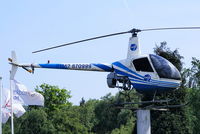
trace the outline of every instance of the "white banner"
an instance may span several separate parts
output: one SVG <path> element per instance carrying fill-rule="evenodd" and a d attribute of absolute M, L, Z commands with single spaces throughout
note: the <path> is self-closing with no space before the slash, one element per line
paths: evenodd
<path fill-rule="evenodd" d="M 2 109 L 2 122 L 3 124 L 7 122 L 7 121 L 11 115 L 11 111 L 9 109 L 3 108 Z"/>
<path fill-rule="evenodd" d="M 2 123 L 6 123 L 7 121 L 11 115 L 11 111 L 10 98 L 10 90 L 8 89 L 2 89 Z"/>
<path fill-rule="evenodd" d="M 13 104 L 13 113 L 14 113 L 16 117 L 20 117 L 21 116 L 26 112 L 22 105 L 20 104 Z"/>
<path fill-rule="evenodd" d="M 40 94 L 40 93 L 33 91 L 29 91 L 26 87 L 26 86 L 20 83 L 15 80 L 13 80 L 15 87 L 13 91 L 13 99 L 14 103 L 19 103 L 23 105 L 37 105 L 44 106 L 44 99 L 43 95 Z"/>
<path fill-rule="evenodd" d="M 11 105 L 10 94 L 10 90 L 8 89 L 3 89 L 2 92 L 2 123 L 6 123 L 9 118 L 11 115 Z M 22 105 L 19 103 L 13 103 L 13 111 L 16 116 L 16 117 L 20 117 L 21 116 L 26 112 Z"/>

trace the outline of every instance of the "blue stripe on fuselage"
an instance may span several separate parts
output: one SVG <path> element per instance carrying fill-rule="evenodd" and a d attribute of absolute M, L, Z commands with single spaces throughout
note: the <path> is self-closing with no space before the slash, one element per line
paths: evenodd
<path fill-rule="evenodd" d="M 135 72 L 131 70 L 130 69 L 119 62 L 114 62 L 113 65 L 114 65 L 125 70 L 138 76 L 144 78 L 143 76 L 138 74 Z"/>
<path fill-rule="evenodd" d="M 112 72 L 113 70 L 114 69 L 110 67 L 103 64 L 91 64 L 105 71 L 107 71 Z"/>
<path fill-rule="evenodd" d="M 115 71 L 117 74 L 129 77 L 141 80 L 144 80 L 140 78 L 135 76 L 122 71 L 117 69 L 115 69 Z"/>
<path fill-rule="evenodd" d="M 63 64 L 39 64 L 40 67 L 45 68 L 58 69 L 69 69 Z"/>

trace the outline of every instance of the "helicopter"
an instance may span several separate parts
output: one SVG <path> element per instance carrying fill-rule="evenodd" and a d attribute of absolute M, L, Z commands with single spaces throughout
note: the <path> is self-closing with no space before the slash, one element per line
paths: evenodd
<path fill-rule="evenodd" d="M 31 53 L 36 53 L 53 49 L 70 45 L 92 40 L 113 36 L 131 33 L 131 37 L 129 39 L 127 55 L 126 59 L 116 61 L 110 64 L 104 63 L 50 63 L 50 62 L 42 64 L 19 64 L 16 59 L 16 55 L 14 51 L 12 53 L 12 58 L 9 58 L 10 63 L 15 70 L 17 70 L 17 67 L 21 67 L 30 73 L 34 73 L 35 68 L 59 69 L 71 70 L 92 71 L 108 72 L 107 79 L 107 84 L 109 88 L 118 88 L 122 89 L 126 91 L 128 90 L 135 89 L 138 93 L 146 95 L 154 95 L 158 93 L 162 93 L 172 91 L 176 89 L 180 86 L 181 81 L 181 77 L 180 73 L 176 67 L 166 59 L 160 56 L 153 54 L 141 54 L 140 45 L 138 41 L 138 36 L 137 36 L 139 32 L 153 31 L 164 30 L 177 30 L 196 29 L 200 29 L 200 27 L 174 27 L 170 28 L 164 28 L 142 29 L 136 29 L 134 28 L 128 31 L 120 32 L 91 38 L 77 41 L 65 44 L 38 50 Z"/>

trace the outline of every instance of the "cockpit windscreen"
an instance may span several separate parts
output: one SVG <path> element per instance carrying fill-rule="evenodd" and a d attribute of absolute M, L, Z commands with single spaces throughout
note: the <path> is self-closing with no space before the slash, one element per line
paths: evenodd
<path fill-rule="evenodd" d="M 160 78 L 166 78 L 170 79 L 181 80 L 181 77 L 179 72 L 175 66 L 167 60 L 164 58 L 160 56 L 156 55 L 150 54 L 150 58 L 154 67 L 158 74 Z"/>

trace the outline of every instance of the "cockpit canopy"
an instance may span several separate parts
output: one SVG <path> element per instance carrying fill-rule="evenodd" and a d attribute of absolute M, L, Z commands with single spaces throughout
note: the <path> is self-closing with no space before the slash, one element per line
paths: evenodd
<path fill-rule="evenodd" d="M 149 72 L 154 72 L 153 67 L 157 73 L 158 74 L 160 78 L 165 78 L 170 79 L 181 80 L 181 77 L 179 72 L 175 66 L 167 60 L 164 58 L 160 56 L 151 54 L 149 56 L 151 61 L 150 62 L 148 57 L 144 57 L 137 59 L 133 60 L 134 68 L 135 66 L 136 71 Z M 151 65 L 152 62 L 153 68 Z"/>
<path fill-rule="evenodd" d="M 170 79 L 181 80 L 181 76 L 178 70 L 174 65 L 164 58 L 160 56 L 156 55 L 150 54 L 150 58 L 154 67 L 160 78 L 166 78 Z"/>

